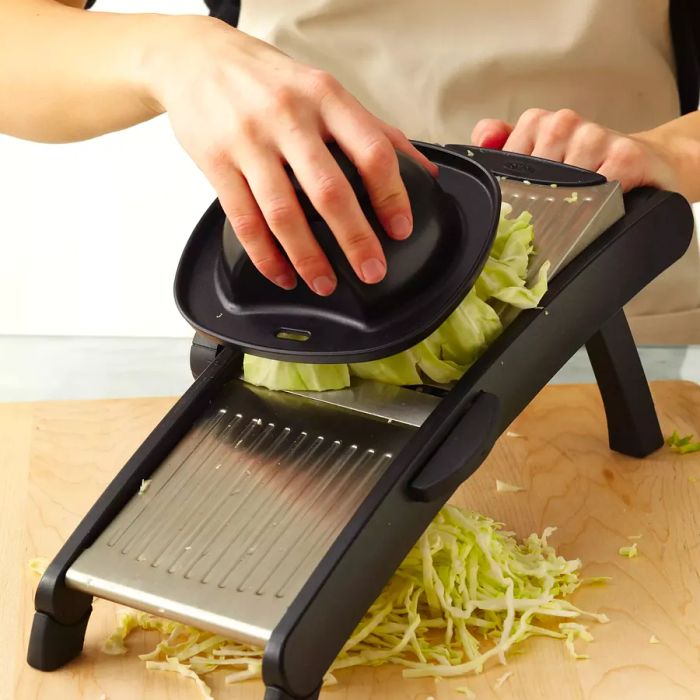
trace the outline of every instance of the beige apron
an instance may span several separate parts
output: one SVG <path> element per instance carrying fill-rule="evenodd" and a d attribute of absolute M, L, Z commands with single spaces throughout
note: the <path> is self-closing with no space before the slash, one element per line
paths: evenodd
<path fill-rule="evenodd" d="M 432 0 L 243 0 L 239 28 L 272 44 L 301 61 L 330 71 L 374 114 L 402 129 L 409 137 L 434 142 L 468 142 L 473 127 L 482 117 L 496 117 L 513 123 L 529 106 L 549 109 L 572 108 L 591 120 L 625 133 L 647 129 L 680 115 L 668 18 L 668 0 Z M 627 310 L 638 342 L 658 344 L 700 342 L 700 246 L 696 237 L 687 255 L 630 302 Z"/>

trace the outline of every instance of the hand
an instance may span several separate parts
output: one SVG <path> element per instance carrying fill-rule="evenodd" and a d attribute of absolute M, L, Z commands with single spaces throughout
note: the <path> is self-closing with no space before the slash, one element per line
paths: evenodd
<path fill-rule="evenodd" d="M 252 262 L 264 276 L 285 290 L 296 286 L 295 269 L 312 290 L 322 296 L 332 294 L 337 282 L 333 269 L 310 230 L 283 165 L 288 162 L 313 205 L 329 225 L 358 277 L 366 283 L 378 283 L 386 274 L 386 262 L 380 242 L 365 217 L 350 185 L 324 143 L 334 139 L 357 167 L 381 224 L 393 239 L 408 238 L 413 227 L 410 204 L 399 171 L 396 149 L 414 158 L 435 174 L 438 169 L 413 147 L 402 132 L 371 115 L 329 74 L 302 64 L 273 47 L 209 17 L 172 18 L 171 30 L 146 61 L 153 99 L 167 111 L 176 137 L 216 190 L 225 213 Z M 278 242 L 290 259 L 293 269 L 281 253 Z"/>
<path fill-rule="evenodd" d="M 653 131 L 634 134 L 623 134 L 586 120 L 572 110 L 565 109 L 554 112 L 541 109 L 529 109 L 522 114 L 514 127 L 501 120 L 485 119 L 478 122 L 471 135 L 474 145 L 531 155 L 565 163 L 595 171 L 609 179 L 619 181 L 625 191 L 644 185 L 676 191 L 680 188 L 672 148 Z"/>

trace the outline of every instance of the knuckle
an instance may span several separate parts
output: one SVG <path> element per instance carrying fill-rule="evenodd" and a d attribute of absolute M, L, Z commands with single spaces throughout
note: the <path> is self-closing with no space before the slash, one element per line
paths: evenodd
<path fill-rule="evenodd" d="M 596 143 L 604 136 L 605 130 L 600 126 L 592 122 L 585 122 L 576 129 L 575 138 L 578 142 L 585 143 Z"/>
<path fill-rule="evenodd" d="M 383 190 L 378 192 L 371 192 L 372 198 L 372 204 L 374 208 L 383 211 L 395 208 L 403 208 L 409 205 L 403 193 L 399 190 L 393 190 L 391 191 Z"/>
<path fill-rule="evenodd" d="M 318 178 L 315 187 L 315 198 L 321 208 L 328 209 L 334 209 L 345 199 L 347 194 L 346 187 L 344 187 L 340 176 L 332 175 L 323 175 Z"/>
<path fill-rule="evenodd" d="M 545 140 L 552 142 L 558 142 L 568 140 L 572 135 L 580 120 L 577 114 L 571 110 L 560 110 L 551 115 L 546 125 L 544 136 Z"/>
<path fill-rule="evenodd" d="M 404 131 L 397 127 L 391 126 L 385 126 L 385 132 L 387 136 L 391 141 L 395 143 L 402 142 L 408 142 L 408 138 L 404 132 Z"/>
<path fill-rule="evenodd" d="M 335 95 L 339 94 L 341 86 L 338 80 L 329 72 L 319 69 L 312 69 L 309 74 L 309 84 L 312 93 L 320 98 L 324 98 L 330 95 Z"/>
<path fill-rule="evenodd" d="M 324 268 L 324 261 L 320 254 L 316 253 L 302 253 L 290 256 L 290 261 L 302 278 L 307 279 L 312 279 L 320 273 Z"/>
<path fill-rule="evenodd" d="M 520 125 L 525 126 L 533 125 L 539 122 L 544 117 L 551 113 L 541 108 L 529 108 L 523 112 L 519 120 L 518 121 Z"/>
<path fill-rule="evenodd" d="M 367 250 L 373 247 L 373 237 L 367 232 L 360 230 L 358 231 L 354 231 L 344 236 L 344 247 L 350 252 L 354 252 L 362 250 Z"/>
<path fill-rule="evenodd" d="M 285 269 L 279 258 L 275 255 L 264 252 L 256 256 L 251 256 L 251 260 L 260 273 L 267 278 L 273 278 L 281 273 Z"/>
<path fill-rule="evenodd" d="M 287 228 L 293 222 L 296 213 L 296 209 L 291 201 L 285 198 L 272 198 L 265 204 L 265 217 L 271 229 L 276 231 Z"/>
<path fill-rule="evenodd" d="M 253 115 L 242 115 L 233 126 L 229 138 L 230 142 L 252 142 L 258 140 L 260 125 L 259 120 Z"/>
<path fill-rule="evenodd" d="M 256 242 L 259 238 L 263 229 L 262 222 L 259 216 L 253 213 L 245 213 L 241 212 L 229 216 L 229 220 L 233 230 L 241 243 L 245 246 Z"/>
<path fill-rule="evenodd" d="M 275 88 L 270 95 L 270 107 L 277 115 L 292 115 L 297 112 L 299 102 L 298 97 L 294 89 L 287 85 L 282 85 Z"/>
<path fill-rule="evenodd" d="M 609 159 L 620 168 L 625 168 L 635 164 L 638 160 L 640 156 L 640 148 L 634 141 L 624 138 L 620 138 L 613 142 L 610 149 Z"/>
<path fill-rule="evenodd" d="M 377 139 L 366 146 L 358 158 L 361 169 L 366 169 L 371 173 L 381 177 L 388 175 L 394 166 L 398 167 L 397 157 L 393 147 L 387 139 Z"/>
<path fill-rule="evenodd" d="M 552 116 L 552 118 L 555 123 L 564 125 L 570 127 L 579 124 L 582 120 L 579 114 L 573 110 L 568 108 L 564 108 L 556 111 Z"/>
<path fill-rule="evenodd" d="M 203 157 L 203 162 L 205 170 L 210 174 L 214 176 L 218 176 L 227 171 L 235 165 L 229 148 L 219 143 L 212 143 L 204 150 Z"/>

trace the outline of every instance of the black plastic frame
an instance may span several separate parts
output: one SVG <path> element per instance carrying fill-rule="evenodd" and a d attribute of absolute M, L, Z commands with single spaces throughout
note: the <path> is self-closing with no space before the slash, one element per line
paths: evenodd
<path fill-rule="evenodd" d="M 468 420 L 470 404 L 482 394 L 497 397 L 500 407 L 495 430 L 499 435 L 579 348 L 586 343 L 607 411 L 611 447 L 636 457 L 647 455 L 664 444 L 646 379 L 621 307 L 685 252 L 691 241 L 693 222 L 691 208 L 681 195 L 642 188 L 626 196 L 627 215 L 573 261 L 552 282 L 540 309 L 523 312 L 449 393 L 400 454 L 329 551 L 274 632 L 266 648 L 263 669 L 266 684 L 276 689 L 266 700 L 313 698 L 314 689 L 365 611 L 449 496 L 447 492 L 428 502 L 415 500 L 411 486 L 422 476 L 432 454 L 448 439 L 456 422 Z M 463 467 L 462 478 L 467 478 L 481 463 L 478 457 Z M 462 451 L 475 452 L 473 445 L 462 445 Z M 625 411 L 617 414 L 623 396 Z M 491 435 L 483 441 L 487 453 Z"/>
<path fill-rule="evenodd" d="M 361 616 L 455 488 L 479 467 L 497 437 L 581 345 L 587 345 L 606 409 L 611 447 L 626 454 L 643 457 L 664 444 L 646 380 L 621 307 L 685 252 L 692 238 L 693 222 L 690 206 L 680 195 L 642 188 L 625 196 L 627 214 L 555 277 L 540 309 L 523 312 L 447 395 L 394 461 L 322 560 L 273 633 L 264 653 L 263 674 L 267 688 L 266 700 L 313 700 L 318 697 L 321 679 Z M 80 653 L 92 598 L 65 587 L 65 572 L 162 461 L 222 385 L 240 371 L 240 351 L 230 346 L 220 350 L 206 342 L 198 352 L 210 352 L 213 360 L 115 478 L 55 558 L 38 586 L 28 662 L 41 670 L 54 670 Z"/>

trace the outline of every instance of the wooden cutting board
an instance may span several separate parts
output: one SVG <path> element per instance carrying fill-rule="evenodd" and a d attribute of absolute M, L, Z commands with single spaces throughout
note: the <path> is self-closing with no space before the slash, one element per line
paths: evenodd
<path fill-rule="evenodd" d="M 608 614 L 612 622 L 591 627 L 596 639 L 585 648 L 591 660 L 573 661 L 558 640 L 532 639 L 507 664 L 513 675 L 498 691 L 493 685 L 506 669 L 494 664 L 481 676 L 438 682 L 427 680 L 403 681 L 399 669 L 362 669 L 339 673 L 340 686 L 323 692 L 322 700 L 443 700 L 463 698 L 453 688 L 468 685 L 480 700 L 697 700 L 700 696 L 700 454 L 679 456 L 664 448 L 641 462 L 609 452 L 601 402 L 594 386 L 554 386 L 546 388 L 510 428 L 523 437 L 502 437 L 485 465 L 462 487 L 453 501 L 498 519 L 522 536 L 550 525 L 559 527 L 552 540 L 564 556 L 582 558 L 586 576 L 612 575 L 612 584 L 580 590 L 574 597 L 575 604 Z M 0 676 L 1 700 L 100 700 L 194 700 L 199 697 L 191 681 L 160 672 L 147 672 L 136 655 L 154 643 L 141 632 L 130 639 L 133 655 L 112 658 L 99 652 L 100 641 L 113 630 L 116 605 L 98 600 L 90 623 L 83 656 L 60 671 L 45 675 L 29 668 L 24 661 L 33 608 L 34 577 L 26 570 L 29 558 L 53 555 L 118 469 L 172 404 L 171 398 L 0 405 L 0 467 L 3 477 L 0 493 L 0 655 L 4 668 Z M 700 386 L 678 382 L 655 383 L 653 390 L 665 435 L 673 430 L 700 435 Z M 220 700 L 263 700 L 262 684 L 254 682 L 232 687 L 217 681 L 215 696 Z M 639 559 L 622 558 L 617 549 L 639 533 Z M 527 487 L 522 493 L 496 493 L 496 478 Z M 661 644 L 649 644 L 652 633 Z"/>

